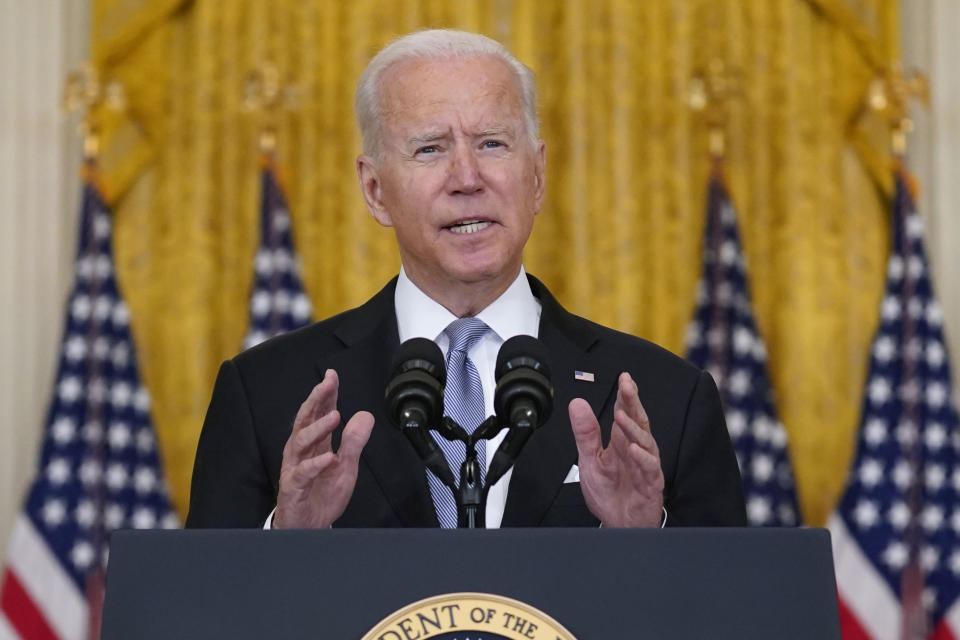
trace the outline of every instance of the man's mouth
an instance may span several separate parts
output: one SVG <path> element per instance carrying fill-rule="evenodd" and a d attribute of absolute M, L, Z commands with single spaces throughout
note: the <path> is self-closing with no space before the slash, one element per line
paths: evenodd
<path fill-rule="evenodd" d="M 493 222 L 481 220 L 465 220 L 446 227 L 446 229 L 459 234 L 472 234 L 483 230 L 490 226 Z"/>

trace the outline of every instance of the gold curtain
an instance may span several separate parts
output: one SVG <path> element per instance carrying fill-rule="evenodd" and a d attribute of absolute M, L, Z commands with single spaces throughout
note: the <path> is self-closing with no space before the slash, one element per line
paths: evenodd
<path fill-rule="evenodd" d="M 307 286 L 318 319 L 360 303 L 379 288 L 399 267 L 393 236 L 368 218 L 360 198 L 353 164 L 360 145 L 350 110 L 354 83 L 368 59 L 398 34 L 425 27 L 453 27 L 483 32 L 502 41 L 538 73 L 541 114 L 548 153 L 548 198 L 525 257 L 528 269 L 546 281 L 570 310 L 681 352 L 698 277 L 708 164 L 705 126 L 686 104 L 690 76 L 714 57 L 738 72 L 739 93 L 729 100 L 727 175 L 740 215 L 756 314 L 768 347 L 779 412 L 786 425 L 807 523 L 822 524 L 842 488 L 851 455 L 871 335 L 875 327 L 888 242 L 885 134 L 860 108 L 871 75 L 898 55 L 896 0 L 272 0 L 95 0 L 92 50 L 99 70 L 126 88 L 126 111 L 104 114 L 103 181 L 116 215 L 117 267 L 130 304 L 142 371 L 154 397 L 154 415 L 175 503 L 184 513 L 195 446 L 217 367 L 238 351 L 245 332 L 258 220 L 257 121 L 242 109 L 246 74 L 268 59 L 296 89 L 296 107 L 280 116 L 277 146 L 287 170 L 285 182 Z"/>

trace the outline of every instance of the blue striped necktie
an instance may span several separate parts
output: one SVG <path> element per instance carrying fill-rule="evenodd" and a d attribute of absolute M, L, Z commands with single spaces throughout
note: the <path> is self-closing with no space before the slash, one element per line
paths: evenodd
<path fill-rule="evenodd" d="M 444 332 L 449 337 L 449 346 L 446 359 L 447 377 L 444 398 L 444 415 L 452 418 L 469 433 L 473 432 L 485 418 L 485 405 L 482 386 L 477 369 L 468 356 L 468 351 L 490 330 L 484 322 L 476 318 L 461 318 L 448 325 Z M 458 523 L 458 497 L 433 474 L 428 471 L 428 481 L 440 525 L 444 528 L 456 528 Z M 466 451 L 465 444 L 459 441 L 451 442 L 434 432 L 434 436 L 444 454 L 458 483 L 460 478 L 460 468 L 465 459 Z M 481 440 L 475 447 L 481 468 L 481 478 L 485 473 L 485 442 Z"/>

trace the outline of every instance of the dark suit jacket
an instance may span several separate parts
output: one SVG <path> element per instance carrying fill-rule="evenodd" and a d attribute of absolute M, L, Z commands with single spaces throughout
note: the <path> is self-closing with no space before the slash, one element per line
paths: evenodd
<path fill-rule="evenodd" d="M 390 361 L 399 342 L 394 303 L 395 278 L 363 306 L 266 342 L 225 362 L 221 367 L 199 441 L 192 483 L 187 527 L 260 527 L 275 505 L 283 449 L 298 408 L 329 367 L 341 377 L 338 405 L 344 422 L 358 410 L 370 410 L 377 421 L 362 455 L 356 489 L 337 527 L 438 527 L 422 464 L 408 441 L 385 417 L 383 397 Z M 531 437 L 515 464 L 501 526 L 595 526 L 599 523 L 586 507 L 579 484 L 562 482 L 578 458 L 566 408 L 571 398 L 582 397 L 592 405 L 608 440 L 619 372 L 628 371 L 633 376 L 661 453 L 669 525 L 745 525 L 745 510 L 739 472 L 723 417 L 719 396 L 710 376 L 656 345 L 606 328 L 566 312 L 539 281 L 530 276 L 532 291 L 542 304 L 539 338 L 550 352 L 555 397 L 553 415 Z M 594 373 L 595 382 L 574 380 L 575 370 Z M 334 447 L 338 446 L 341 427 L 334 435 Z"/>

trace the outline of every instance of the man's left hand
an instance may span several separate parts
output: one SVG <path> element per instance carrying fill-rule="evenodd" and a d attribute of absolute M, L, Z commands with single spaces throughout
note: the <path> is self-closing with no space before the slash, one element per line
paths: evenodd
<path fill-rule="evenodd" d="M 639 399 L 637 386 L 628 372 L 619 376 L 617 397 L 614 407 L 614 418 L 609 445 L 603 448 L 600 426 L 588 402 L 580 398 L 573 399 L 568 406 L 569 414 L 579 454 L 578 464 L 582 491 L 588 508 L 607 527 L 654 527 L 660 524 L 662 516 L 664 481 L 657 445 L 651 433 L 647 415 Z"/>

